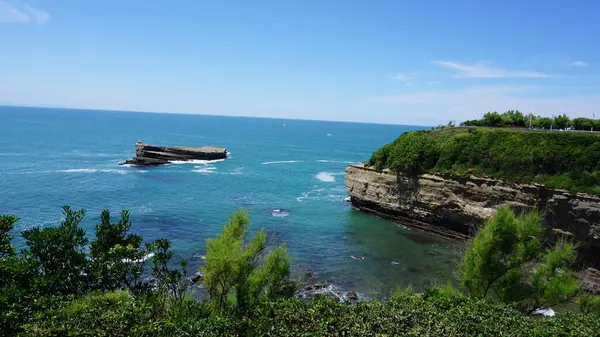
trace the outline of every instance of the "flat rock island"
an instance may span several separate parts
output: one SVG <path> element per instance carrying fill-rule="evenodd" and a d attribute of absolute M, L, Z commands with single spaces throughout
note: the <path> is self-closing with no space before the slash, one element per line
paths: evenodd
<path fill-rule="evenodd" d="M 131 159 L 123 161 L 119 165 L 154 166 L 167 164 L 174 161 L 207 160 L 212 160 L 225 159 L 227 156 L 227 149 L 213 146 L 194 147 L 180 146 L 158 146 L 146 144 L 139 140 L 135 145 L 136 147 L 136 156 Z"/>

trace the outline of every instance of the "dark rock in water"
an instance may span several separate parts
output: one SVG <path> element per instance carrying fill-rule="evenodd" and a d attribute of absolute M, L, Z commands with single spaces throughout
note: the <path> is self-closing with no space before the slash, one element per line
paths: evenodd
<path fill-rule="evenodd" d="M 154 286 L 156 285 L 158 281 L 157 280 L 155 277 L 151 276 L 150 276 L 143 279 L 143 283 L 150 284 L 148 285 Z"/>
<path fill-rule="evenodd" d="M 118 164 L 122 165 L 127 164 L 141 166 L 154 166 L 166 164 L 172 161 L 207 160 L 225 159 L 227 156 L 227 149 L 210 146 L 198 147 L 170 146 L 156 146 L 145 144 L 139 140 L 136 144 L 136 157 Z"/>
<path fill-rule="evenodd" d="M 313 289 L 323 289 L 327 287 L 328 285 L 324 283 L 313 284 Z"/>
<path fill-rule="evenodd" d="M 425 250 L 425 254 L 433 256 L 439 256 L 440 254 L 440 253 L 435 251 L 429 250 Z"/>
<path fill-rule="evenodd" d="M 343 298 L 342 295 L 335 291 L 335 287 L 329 284 L 323 283 L 319 283 L 311 285 L 305 286 L 302 290 L 298 291 L 294 296 L 297 298 L 305 299 L 309 299 L 313 298 L 317 296 L 324 296 L 333 299 L 337 301 L 342 301 Z"/>
<path fill-rule="evenodd" d="M 349 300 L 358 300 L 358 296 L 355 291 L 351 291 L 346 294 L 348 295 L 346 295 Z"/>
<path fill-rule="evenodd" d="M 190 281 L 194 283 L 198 283 L 202 281 L 204 276 L 201 272 L 197 272 L 192 276 L 190 277 Z"/>
<path fill-rule="evenodd" d="M 305 277 L 311 279 L 309 278 L 314 278 L 316 277 L 316 273 L 314 272 L 309 272 L 305 274 Z"/>
<path fill-rule="evenodd" d="M 284 217 L 289 215 L 289 211 L 285 209 L 272 209 L 270 213 L 271 213 L 272 216 L 277 217 Z"/>

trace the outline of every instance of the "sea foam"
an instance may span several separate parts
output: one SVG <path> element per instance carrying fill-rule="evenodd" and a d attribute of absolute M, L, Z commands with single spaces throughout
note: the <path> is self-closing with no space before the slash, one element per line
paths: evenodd
<path fill-rule="evenodd" d="M 262 165 L 279 164 L 295 163 L 299 163 L 303 161 L 297 160 L 289 160 L 287 161 L 270 161 L 261 163 Z"/>
<path fill-rule="evenodd" d="M 317 179 L 323 182 L 335 182 L 335 178 L 331 173 L 327 172 L 320 172 L 314 177 Z"/>

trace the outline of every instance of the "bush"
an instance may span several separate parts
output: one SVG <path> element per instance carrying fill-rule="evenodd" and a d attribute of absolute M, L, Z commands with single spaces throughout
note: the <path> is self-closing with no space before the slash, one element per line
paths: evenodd
<path fill-rule="evenodd" d="M 518 110 L 509 110 L 503 113 L 493 112 L 485 113 L 482 119 L 476 120 L 467 120 L 460 125 L 465 126 L 475 126 L 498 127 L 527 127 L 531 124 L 532 127 L 544 129 L 564 129 L 572 127 L 576 130 L 581 130 L 590 131 L 592 127 L 596 130 L 600 130 L 595 126 L 600 125 L 600 120 L 595 120 L 587 118 L 575 118 L 572 120 L 565 114 L 553 116 L 552 118 L 547 117 L 535 116 L 532 113 L 525 116 Z"/>
<path fill-rule="evenodd" d="M 570 273 L 570 265 L 575 262 L 576 255 L 574 244 L 559 242 L 552 250 L 545 250 L 542 244 L 543 229 L 541 223 L 541 217 L 535 212 L 517 216 L 506 206 L 498 208 L 496 215 L 488 220 L 469 243 L 462 262 L 459 266 L 460 281 L 473 297 L 493 297 L 508 303 L 516 302 L 524 312 L 529 313 L 544 307 L 550 307 L 567 301 L 575 297 L 579 290 L 578 282 Z"/>
<path fill-rule="evenodd" d="M 291 296 L 294 290 L 289 288 L 290 260 L 284 245 L 278 247 L 267 254 L 263 254 L 267 248 L 266 235 L 262 230 L 257 232 L 251 240 L 245 244 L 249 230 L 249 220 L 247 214 L 240 210 L 232 215 L 218 238 L 206 240 L 207 251 L 205 263 L 202 269 L 204 276 L 203 282 L 207 290 L 213 309 L 217 312 L 222 313 L 233 306 L 243 312 L 255 304 L 261 297 L 275 298 L 283 296 Z"/>
<path fill-rule="evenodd" d="M 551 133 L 505 129 L 451 128 L 441 130 L 408 132 L 403 134 L 393 142 L 384 146 L 373 154 L 368 164 L 379 170 L 388 169 L 409 174 L 417 174 L 431 172 L 451 173 L 458 175 L 471 174 L 528 183 L 537 182 L 552 188 L 560 188 L 575 192 L 598 194 L 600 183 L 600 134 L 561 132 Z"/>
<path fill-rule="evenodd" d="M 65 220 L 59 227 L 37 231 L 32 244 L 37 250 L 16 254 L 10 243 L 9 232 L 17 221 L 15 217 L 0 216 L 0 336 L 130 336 L 134 337 L 219 336 L 461 336 L 597 336 L 600 326 L 597 298 L 583 296 L 579 299 L 583 313 L 565 313 L 558 317 L 540 318 L 530 317 L 517 310 L 515 306 L 479 296 L 465 296 L 450 285 L 433 287 L 418 295 L 408 290 L 397 292 L 390 301 L 362 301 L 356 304 L 342 303 L 323 297 L 307 301 L 289 298 L 289 258 L 283 245 L 273 249 L 267 254 L 266 235 L 261 231 L 247 241 L 249 221 L 245 212 L 234 213 L 219 237 L 210 240 L 205 271 L 208 277 L 209 294 L 226 294 L 227 302 L 224 307 L 215 306 L 215 300 L 205 301 L 192 298 L 186 286 L 184 261 L 181 270 L 171 268 L 174 253 L 168 240 L 160 239 L 147 245 L 147 252 L 154 252 L 152 273 L 157 283 L 143 291 L 136 287 L 130 288 L 118 272 L 114 275 L 107 264 L 108 272 L 92 273 L 81 280 L 77 277 L 58 286 L 56 275 L 70 275 L 81 270 L 80 254 L 93 265 L 103 259 L 109 264 L 118 260 L 111 252 L 115 247 L 133 246 L 139 248 L 137 237 L 128 233 L 130 228 L 127 213 L 123 211 L 120 223 L 111 224 L 107 210 L 96 230 L 93 258 L 80 248 L 82 242 L 78 225 L 83 217 L 83 211 L 73 212 L 65 207 Z M 525 216 L 493 230 L 494 244 L 507 249 L 483 254 L 497 267 L 530 255 L 540 247 L 534 236 L 539 230 Z M 538 266 L 532 276 L 532 288 L 542 289 L 534 294 L 545 301 L 554 298 L 563 299 L 561 289 L 570 280 L 556 273 L 570 257 L 571 247 L 563 246 L 557 253 L 545 252 L 539 255 Z M 56 266 L 46 259 L 50 248 L 57 250 L 64 265 Z M 516 228 L 515 244 L 495 235 L 510 233 Z M 106 290 L 120 283 L 121 290 Z M 516 257 L 503 252 L 517 252 Z M 218 283 L 228 287 L 217 288 Z"/>

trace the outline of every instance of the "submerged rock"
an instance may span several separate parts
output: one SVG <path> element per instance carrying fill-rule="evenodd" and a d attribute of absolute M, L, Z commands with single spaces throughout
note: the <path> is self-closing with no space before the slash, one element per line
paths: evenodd
<path fill-rule="evenodd" d="M 118 164 L 123 165 L 150 166 L 164 165 L 174 161 L 205 160 L 212 160 L 225 159 L 227 156 L 227 149 L 211 146 L 197 147 L 175 146 L 157 146 L 146 144 L 139 140 L 136 144 L 136 157 Z"/>
<path fill-rule="evenodd" d="M 196 283 L 202 282 L 204 276 L 201 272 L 197 272 L 189 278 L 191 282 Z"/>

